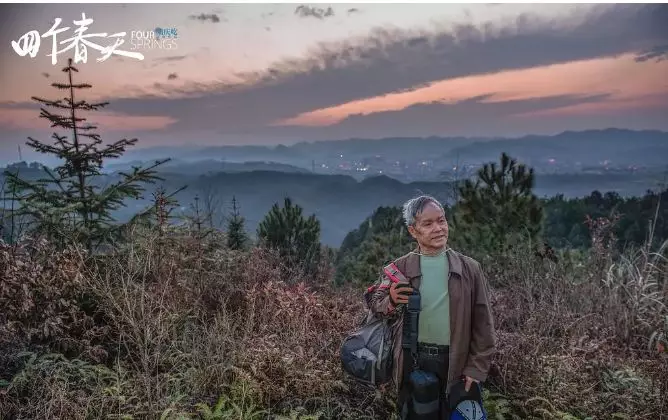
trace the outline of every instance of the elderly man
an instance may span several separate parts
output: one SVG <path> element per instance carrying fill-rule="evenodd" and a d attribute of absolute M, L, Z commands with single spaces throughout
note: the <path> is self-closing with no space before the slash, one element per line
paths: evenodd
<path fill-rule="evenodd" d="M 454 385 L 461 383 L 468 393 L 473 384 L 485 381 L 495 349 L 494 325 L 487 294 L 485 277 L 478 262 L 447 247 L 449 229 L 443 206 L 431 196 L 421 196 L 404 203 L 403 215 L 409 231 L 418 244 L 416 249 L 393 262 L 408 283 L 382 275 L 381 284 L 371 299 L 371 308 L 378 316 L 389 316 L 407 313 L 396 309 L 408 303 L 408 297 L 414 289 L 419 292 L 421 303 L 418 327 L 418 364 L 420 370 L 431 372 L 438 377 L 440 391 L 440 418 L 448 418 L 447 400 Z M 404 371 L 404 358 L 412 356 L 403 354 L 401 333 L 395 330 L 393 378 L 399 394 L 399 408 L 402 409 L 409 396 Z"/>

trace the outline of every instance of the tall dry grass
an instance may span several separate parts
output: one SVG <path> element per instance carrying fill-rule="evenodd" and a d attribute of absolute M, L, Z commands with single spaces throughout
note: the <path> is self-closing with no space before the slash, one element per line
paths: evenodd
<path fill-rule="evenodd" d="M 367 404 L 376 394 L 358 394 L 343 381 L 337 359 L 338 346 L 345 333 L 358 323 L 363 304 L 355 292 L 331 289 L 323 279 L 307 279 L 299 272 L 285 267 L 275 252 L 257 248 L 242 253 L 219 248 L 220 237 L 204 241 L 183 231 L 161 236 L 138 231 L 133 242 L 112 255 L 89 259 L 81 250 L 53 251 L 43 242 L 40 249 L 2 247 L 3 274 L 0 303 L 16 302 L 4 316 L 8 328 L 3 329 L 1 378 L 6 381 L 0 395 L 1 418 L 199 418 L 264 418 L 307 408 L 320 410 L 329 418 L 372 418 L 385 407 Z M 96 334 L 94 342 L 71 326 L 84 319 Z M 75 350 L 63 355 L 58 344 L 69 341 Z M 44 337 L 37 333 L 53 325 L 64 326 Z M 320 276 L 331 277 L 330 264 L 324 261 Z M 35 271 L 43 273 L 24 287 L 25 282 Z M 42 312 L 45 305 L 54 309 Z"/>
<path fill-rule="evenodd" d="M 316 279 L 285 266 L 274 252 L 257 248 L 242 252 L 224 249 L 224 239 L 215 234 L 204 237 L 182 229 L 164 233 L 144 230 L 135 232 L 132 241 L 111 255 L 90 257 L 78 249 L 54 250 L 45 242 L 29 241 L 18 247 L 0 246 L 0 382 L 0 418 L 71 419 L 102 418 L 317 419 L 392 419 L 393 395 L 364 389 L 343 378 L 338 359 L 339 343 L 364 315 L 361 290 L 331 288 L 331 263 L 324 261 Z M 668 339 L 668 294 L 665 248 L 652 252 L 645 248 L 616 255 L 605 245 L 588 253 L 564 252 L 557 263 L 529 258 L 528 247 L 483 263 L 490 279 L 499 346 L 486 396 L 491 418 L 661 418 L 667 416 Z"/>
<path fill-rule="evenodd" d="M 593 232 L 594 246 L 590 252 L 561 251 L 558 263 L 531 257 L 531 245 L 504 256 L 499 256 L 485 263 L 493 290 L 492 297 L 500 350 L 493 369 L 493 387 L 502 394 L 513 397 L 514 410 L 522 417 L 553 418 L 645 418 L 664 418 L 668 415 L 668 358 L 666 348 L 668 305 L 668 241 L 655 251 L 645 246 L 618 254 L 610 222 L 596 221 Z"/>

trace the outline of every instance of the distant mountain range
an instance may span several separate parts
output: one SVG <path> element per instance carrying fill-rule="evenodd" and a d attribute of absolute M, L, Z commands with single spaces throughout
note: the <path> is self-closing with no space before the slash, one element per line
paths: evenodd
<path fill-rule="evenodd" d="M 269 171 L 293 173 L 311 173 L 306 169 L 291 165 L 273 162 L 247 162 L 239 163 L 210 159 L 189 161 L 178 159 L 172 159 L 156 168 L 159 173 L 170 173 L 196 175 L 210 174 L 223 172 L 228 173 L 248 172 L 257 171 Z M 133 161 L 126 163 L 116 163 L 107 165 L 106 170 L 111 172 L 125 170 L 131 166 L 140 166 L 147 162 L 139 161 Z"/>
<path fill-rule="evenodd" d="M 216 159 L 231 162 L 259 161 L 281 163 L 312 170 L 314 164 L 381 158 L 388 162 L 397 161 L 407 162 L 428 160 L 448 166 L 454 163 L 478 164 L 498 160 L 500 154 L 504 151 L 524 162 L 534 165 L 540 165 L 557 162 L 578 163 L 582 165 L 596 165 L 606 162 L 616 165 L 657 166 L 665 165 L 668 161 L 668 132 L 652 130 L 631 130 L 610 128 L 603 130 L 568 131 L 552 136 L 532 135 L 516 138 L 476 138 L 452 137 L 356 139 L 309 142 L 303 142 L 292 145 L 264 146 L 151 147 L 129 151 L 124 158 L 132 160 L 144 160 L 176 156 L 185 161 L 194 161 L 206 159 Z"/>
<path fill-rule="evenodd" d="M 657 131 L 639 131 L 610 129 L 563 133 L 553 136 L 529 136 L 512 139 L 430 138 L 357 139 L 296 144 L 291 146 L 243 146 L 156 148 L 135 149 L 106 168 L 110 175 L 97 182 L 103 184 L 115 179 L 117 171 L 126 169 L 131 165 L 166 157 L 175 158 L 160 168 L 160 174 L 165 180 L 162 184 L 170 191 L 187 186 L 177 197 L 184 211 L 192 204 L 196 195 L 204 201 L 210 199 L 219 220 L 229 213 L 232 197 L 236 197 L 250 232 L 254 232 L 258 224 L 275 202 L 281 204 L 287 195 L 308 214 L 316 214 L 322 224 L 322 241 L 329 245 L 338 246 L 346 234 L 355 228 L 379 206 L 399 205 L 409 198 L 421 193 L 432 194 L 445 202 L 449 201 L 453 187 L 442 178 L 438 182 L 425 178 L 421 181 L 403 182 L 393 175 L 354 177 L 349 174 L 332 174 L 312 173 L 316 162 L 335 162 L 350 160 L 366 160 L 382 168 L 392 161 L 429 161 L 435 173 L 454 162 L 481 163 L 498 160 L 501 153 L 505 152 L 536 167 L 555 166 L 555 170 L 537 174 L 535 193 L 541 197 L 561 194 L 572 197 L 588 195 L 594 190 L 615 191 L 624 196 L 639 195 L 665 181 L 665 170 L 668 166 L 668 133 Z M 647 168 L 641 171 L 607 170 L 586 171 L 587 166 L 598 167 L 606 160 L 618 166 L 636 165 Z M 116 215 L 121 221 L 150 204 L 144 200 L 130 203 Z M 42 175 L 40 169 L 27 167 L 21 170 L 24 176 L 35 178 Z M 145 198 L 150 198 L 154 187 L 149 185 Z M 573 166 L 579 161 L 579 169 Z"/>
<path fill-rule="evenodd" d="M 458 155 L 460 159 L 489 161 L 496 160 L 503 151 L 529 164 L 542 164 L 549 160 L 578 162 L 584 165 L 594 165 L 606 161 L 610 164 L 651 166 L 668 164 L 668 132 L 656 131 L 641 131 L 609 129 L 608 130 L 568 131 L 552 136 L 537 136 L 533 135 L 515 139 L 503 139 L 472 143 L 450 150 L 449 155 Z"/>

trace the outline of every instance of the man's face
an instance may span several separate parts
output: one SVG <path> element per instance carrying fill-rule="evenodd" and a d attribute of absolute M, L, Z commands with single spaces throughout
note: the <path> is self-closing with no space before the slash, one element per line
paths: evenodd
<path fill-rule="evenodd" d="M 421 248 L 429 250 L 435 250 L 443 248 L 447 242 L 449 230 L 446 218 L 444 212 L 434 203 L 431 202 L 426 205 L 421 213 L 417 215 L 414 226 L 409 226 L 408 230 L 412 236 L 416 239 Z"/>

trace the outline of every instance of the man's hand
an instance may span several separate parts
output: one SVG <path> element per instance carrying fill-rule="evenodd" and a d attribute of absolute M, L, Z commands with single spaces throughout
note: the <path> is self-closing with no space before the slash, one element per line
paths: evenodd
<path fill-rule="evenodd" d="M 408 296 L 412 293 L 413 289 L 409 286 L 404 283 L 393 283 L 390 287 L 390 298 L 393 305 L 404 304 L 408 304 Z"/>
<path fill-rule="evenodd" d="M 480 382 L 468 376 L 466 376 L 465 379 L 465 391 L 468 393 L 473 382 L 477 383 Z"/>

